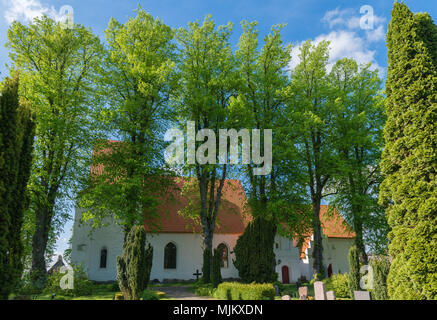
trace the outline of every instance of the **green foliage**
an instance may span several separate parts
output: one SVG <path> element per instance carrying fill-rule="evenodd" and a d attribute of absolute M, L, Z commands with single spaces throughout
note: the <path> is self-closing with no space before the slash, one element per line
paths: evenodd
<path fill-rule="evenodd" d="M 62 289 L 60 286 L 61 279 L 66 275 L 60 272 L 55 272 L 47 277 L 46 285 L 43 291 L 43 293 L 60 295 L 70 297 L 88 296 L 93 294 L 93 284 L 88 278 L 86 273 L 81 265 L 73 265 L 74 277 L 74 284 L 73 289 Z"/>
<path fill-rule="evenodd" d="M 405 4 L 397 2 L 393 5 L 392 16 L 387 35 L 388 65 L 386 86 L 387 100 L 386 105 L 387 119 L 384 134 L 386 144 L 383 153 L 381 165 L 384 177 L 380 190 L 380 203 L 387 207 L 386 212 L 388 222 L 392 230 L 389 235 L 390 241 L 389 254 L 393 258 L 388 279 L 388 292 L 391 299 L 437 299 L 437 293 L 437 196 L 436 171 L 437 155 L 436 150 L 437 132 L 435 128 L 437 121 L 437 27 L 428 14 L 413 14 Z"/>
<path fill-rule="evenodd" d="M 353 60 L 344 58 L 337 61 L 329 75 L 329 83 L 335 93 L 332 97 L 332 104 L 336 111 L 334 115 L 339 137 L 336 147 L 340 155 L 339 162 L 342 170 L 336 174 L 330 186 L 334 195 L 330 205 L 335 206 L 356 233 L 355 242 L 362 262 L 367 263 L 366 245 L 374 253 L 382 252 L 386 249 L 388 228 L 384 214 L 384 208 L 378 205 L 377 195 L 379 191 L 379 186 L 382 180 L 379 163 L 383 146 L 383 127 L 385 122 L 384 105 L 384 96 L 381 91 L 381 80 L 378 76 L 378 70 L 370 71 L 371 64 L 359 65 Z"/>
<path fill-rule="evenodd" d="M 354 298 L 354 291 L 360 291 L 360 266 L 359 255 L 356 246 L 352 246 L 349 251 L 349 264 L 350 272 L 348 276 L 349 276 L 349 286 L 350 296 Z"/>
<path fill-rule="evenodd" d="M 277 228 L 275 224 L 260 217 L 258 217 L 249 223 L 244 232 L 237 241 L 234 251 L 236 259 L 233 263 L 239 272 L 240 278 L 245 282 L 249 283 L 253 282 L 260 283 L 267 283 L 277 281 L 277 273 L 275 272 L 276 262 L 275 254 L 273 250 L 274 246 L 274 240 Z"/>
<path fill-rule="evenodd" d="M 215 297 L 221 300 L 274 300 L 275 294 L 275 290 L 272 284 L 257 284 L 253 283 L 249 284 L 245 284 L 234 282 L 225 282 L 219 285 L 215 293 Z"/>
<path fill-rule="evenodd" d="M 218 249 L 214 249 L 214 254 L 212 262 L 212 273 L 211 282 L 214 288 L 215 288 L 222 282 L 221 269 L 220 263 L 221 257 L 220 253 Z"/>
<path fill-rule="evenodd" d="M 146 287 L 150 278 L 151 266 L 152 265 L 153 249 L 149 244 L 146 250 L 146 234 L 143 226 L 134 226 L 127 235 L 123 248 L 122 256 L 117 256 L 117 279 L 125 300 L 138 300 Z"/>
<path fill-rule="evenodd" d="M 32 161 L 32 155 L 34 132 L 34 121 L 30 110 L 27 106 L 19 104 L 19 81 L 18 75 L 11 79 L 6 79 L 0 95 L 0 212 L 0 299 L 6 299 L 17 284 L 21 277 L 23 270 L 24 251 L 21 239 L 24 211 L 28 208 L 29 201 L 26 187 L 29 179 Z"/>
<path fill-rule="evenodd" d="M 150 229 L 158 229 L 159 225 L 155 220 L 158 214 L 157 206 L 173 194 L 170 190 L 173 186 L 172 174 L 168 171 L 163 159 L 162 142 L 163 125 L 168 118 L 169 110 L 169 99 L 175 88 L 176 81 L 175 68 L 175 45 L 172 41 L 175 32 L 160 20 L 155 19 L 139 6 L 135 18 L 130 18 L 123 24 L 112 18 L 105 33 L 108 46 L 103 66 L 102 77 L 99 82 L 109 101 L 109 107 L 99 113 L 99 118 L 110 133 L 121 137 L 122 143 L 116 143 L 104 140 L 94 141 L 93 166 L 101 166 L 105 169 L 92 175 L 88 181 L 88 188 L 80 194 L 80 206 L 90 210 L 83 214 L 83 220 L 92 222 L 92 226 L 97 228 L 103 225 L 106 217 L 110 216 L 125 229 L 126 234 L 133 225 L 143 225 L 145 218 Z"/>
<path fill-rule="evenodd" d="M 121 293 L 116 293 L 113 300 L 124 300 L 124 298 L 123 293 L 119 292 Z"/>
<path fill-rule="evenodd" d="M 380 256 L 378 257 L 373 257 L 370 263 L 371 268 L 372 266 L 373 274 L 373 284 L 372 297 L 376 300 L 389 300 L 387 285 L 387 279 L 390 269 L 390 263 L 387 256 Z"/>
<path fill-rule="evenodd" d="M 214 133 L 215 137 L 207 135 L 200 141 L 193 141 L 197 154 L 203 161 L 187 161 L 182 170 L 188 175 L 196 178 L 194 199 L 199 201 L 190 201 L 189 206 L 180 214 L 188 214 L 201 223 L 204 249 L 212 250 L 213 238 L 218 212 L 221 205 L 221 197 L 227 174 L 229 169 L 227 164 L 220 164 L 218 148 L 215 143 L 218 137 L 220 129 L 229 127 L 228 123 L 230 119 L 229 108 L 229 101 L 236 93 L 236 83 L 234 59 L 230 42 L 233 27 L 232 23 L 225 25 L 217 26 L 210 16 L 206 16 L 203 23 L 195 22 L 190 22 L 187 27 L 178 29 L 176 39 L 179 45 L 179 68 L 180 83 L 177 93 L 173 100 L 175 121 L 181 129 L 187 130 L 187 121 L 193 121 L 197 132 L 203 129 L 211 129 Z M 209 281 L 207 272 L 205 280 Z M 192 194 L 187 197 L 191 198 Z"/>
<path fill-rule="evenodd" d="M 89 161 L 91 144 L 98 135 L 100 122 L 94 121 L 97 111 L 102 104 L 101 96 L 96 88 L 98 83 L 97 78 L 103 56 L 103 48 L 98 37 L 81 25 L 76 25 L 71 29 L 63 29 L 61 24 L 47 17 L 35 18 L 28 26 L 16 21 L 9 28 L 7 45 L 12 63 L 10 71 L 20 71 L 20 97 L 30 105 L 36 120 L 35 143 L 32 172 L 28 188 L 30 192 L 30 206 L 26 214 L 32 216 L 24 220 L 34 226 L 25 226 L 33 232 L 24 234 L 33 238 L 24 242 L 29 245 L 32 241 L 32 276 L 37 277 L 39 282 L 44 282 L 46 267 L 46 249 L 69 216 L 65 200 L 83 187 L 83 180 L 89 176 L 89 168 L 85 164 Z"/>
<path fill-rule="evenodd" d="M 118 282 L 117 281 L 113 283 L 111 287 L 112 291 L 118 291 L 116 292 L 120 291 L 120 288 Z"/>
<path fill-rule="evenodd" d="M 147 290 L 147 289 L 143 291 L 141 296 L 141 300 L 160 300 L 159 296 L 155 291 L 149 290 Z"/>
<path fill-rule="evenodd" d="M 334 274 L 330 277 L 323 280 L 324 284 L 325 282 L 326 291 L 334 291 L 335 294 L 337 298 L 344 298 L 351 299 L 350 280 L 349 276 L 346 272 L 346 274 Z"/>
<path fill-rule="evenodd" d="M 202 282 L 206 284 L 211 282 L 211 272 L 212 268 L 211 267 L 212 253 L 210 249 L 206 248 L 203 252 L 203 256 L 202 275 Z"/>
<path fill-rule="evenodd" d="M 210 297 L 214 296 L 215 290 L 215 289 L 212 284 L 206 284 L 200 283 L 195 286 L 195 291 L 194 291 L 196 295 L 201 296 Z"/>
<path fill-rule="evenodd" d="M 293 298 L 299 298 L 298 293 L 298 288 L 296 284 L 283 284 L 279 282 L 275 282 L 274 285 L 278 286 L 279 289 L 279 293 L 281 296 L 288 295 Z"/>
<path fill-rule="evenodd" d="M 314 274 L 310 282 L 311 286 L 312 285 L 317 281 L 321 281 L 325 278 L 324 277 L 322 273 L 316 273 L 318 274 Z"/>
<path fill-rule="evenodd" d="M 312 222 L 308 207 L 304 208 L 301 204 L 306 202 L 304 198 L 307 192 L 303 184 L 301 172 L 297 160 L 298 150 L 294 146 L 295 134 L 290 132 L 290 128 L 296 125 L 287 117 L 286 108 L 287 95 L 283 94 L 290 84 L 288 69 L 291 59 L 291 44 L 285 43 L 282 36 L 283 25 L 274 25 L 260 44 L 258 22 L 241 21 L 243 32 L 239 39 L 238 48 L 235 52 L 235 58 L 237 66 L 237 77 L 239 81 L 238 95 L 230 100 L 231 127 L 238 129 L 255 128 L 261 130 L 261 148 L 265 147 L 265 141 L 264 130 L 273 129 L 272 134 L 272 163 L 271 172 L 265 170 L 266 175 L 253 175 L 254 170 L 267 169 L 265 164 L 257 164 L 252 161 L 246 165 L 240 166 L 239 173 L 246 176 L 250 211 L 254 217 L 259 216 L 272 220 L 278 225 L 278 233 L 291 238 L 308 231 Z M 255 137 L 250 131 L 252 142 Z"/>
<path fill-rule="evenodd" d="M 312 212 L 312 228 L 314 239 L 312 251 L 314 273 L 323 273 L 323 256 L 322 229 L 320 219 L 320 207 L 322 200 L 326 195 L 325 191 L 339 169 L 339 155 L 337 151 L 337 138 L 339 127 L 335 120 L 339 111 L 333 106 L 332 101 L 337 92 L 330 87 L 327 67 L 329 56 L 329 43 L 325 40 L 314 45 L 309 39 L 300 48 L 300 62 L 291 73 L 291 84 L 283 93 L 287 101 L 287 117 L 290 123 L 288 133 L 290 137 L 296 137 L 290 144 L 299 151 L 297 155 L 298 167 L 303 176 L 303 184 L 307 192 L 309 191 Z"/>

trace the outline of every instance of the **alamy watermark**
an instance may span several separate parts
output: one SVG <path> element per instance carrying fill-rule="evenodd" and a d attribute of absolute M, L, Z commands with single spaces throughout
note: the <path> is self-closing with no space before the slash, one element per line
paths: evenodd
<path fill-rule="evenodd" d="M 68 5 L 63 5 L 60 9 L 59 13 L 60 17 L 59 21 L 62 29 L 73 29 L 74 27 L 74 10 L 72 6 Z"/>
<path fill-rule="evenodd" d="M 364 15 L 360 18 L 360 28 L 364 30 L 373 30 L 374 28 L 375 21 L 374 10 L 372 6 L 368 5 L 363 5 L 360 9 L 360 14 Z"/>
<path fill-rule="evenodd" d="M 182 130 L 174 128 L 167 131 L 164 137 L 165 142 L 174 141 L 165 149 L 165 158 L 167 163 L 171 165 L 181 165 L 185 164 L 185 141 L 187 147 L 186 162 L 189 164 L 207 164 L 217 164 L 217 158 L 219 164 L 248 164 L 252 163 L 259 166 L 253 169 L 253 175 L 267 175 L 271 173 L 272 167 L 272 129 L 267 129 L 262 131 L 258 129 L 253 129 L 251 135 L 249 129 L 242 129 L 238 131 L 234 129 L 219 129 L 219 155 L 217 156 L 217 140 L 216 133 L 211 129 L 202 129 L 195 133 L 195 122 L 188 120 L 186 136 Z M 196 141 L 204 143 L 196 149 Z M 263 146 L 263 155 L 261 155 L 261 146 Z M 228 146 L 230 151 L 228 162 Z M 261 142 L 262 134 L 265 141 Z M 240 138 L 242 142 L 240 147 L 239 142 Z M 241 152 L 241 162 L 240 159 L 240 150 Z M 227 144 L 230 139 L 230 145 Z"/>
<path fill-rule="evenodd" d="M 66 273 L 60 280 L 59 285 L 62 290 L 68 290 L 66 289 L 73 290 L 74 288 L 74 270 L 65 266 L 62 266 L 59 272 L 62 274 Z"/>
<path fill-rule="evenodd" d="M 364 275 L 360 278 L 360 288 L 363 290 L 372 290 L 374 287 L 374 276 L 373 269 L 371 266 L 367 265 L 363 265 L 360 269 L 360 274 Z"/>

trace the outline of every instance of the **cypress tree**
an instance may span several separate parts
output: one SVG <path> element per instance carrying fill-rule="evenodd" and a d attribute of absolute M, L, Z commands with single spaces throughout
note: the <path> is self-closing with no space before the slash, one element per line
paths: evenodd
<path fill-rule="evenodd" d="M 387 257 L 376 257 L 371 260 L 371 266 L 373 270 L 373 284 L 372 297 L 376 300 L 388 300 L 387 279 L 390 267 L 390 263 Z"/>
<path fill-rule="evenodd" d="M 21 239 L 21 229 L 23 222 L 23 214 L 28 205 L 28 196 L 26 189 L 32 164 L 32 155 L 34 131 L 34 124 L 30 109 L 26 106 L 20 105 L 18 95 L 19 79 L 16 75 L 13 79 L 6 79 L 0 97 L 0 215 L 0 299 L 7 299 L 22 274 L 23 268 L 23 245 Z"/>
<path fill-rule="evenodd" d="M 129 232 L 124 243 L 122 255 L 117 257 L 117 279 L 125 300 L 137 300 L 141 297 L 142 293 L 147 286 L 151 270 L 153 253 L 153 249 L 149 244 L 146 250 L 146 233 L 143 226 L 133 226 Z"/>
<path fill-rule="evenodd" d="M 222 281 L 221 271 L 220 260 L 221 258 L 220 253 L 218 249 L 215 249 L 214 252 L 212 268 L 212 274 L 211 281 L 214 288 L 216 288 Z"/>
<path fill-rule="evenodd" d="M 276 262 L 275 254 L 273 250 L 274 246 L 274 240 L 276 233 L 276 225 L 272 222 L 257 216 L 252 222 L 250 222 L 245 231 L 239 238 L 234 249 L 235 257 L 234 264 L 239 272 L 239 276 L 244 282 L 269 283 L 273 282 L 277 280 L 277 273 L 275 272 Z"/>
<path fill-rule="evenodd" d="M 349 279 L 349 286 L 351 294 L 351 297 L 354 297 L 354 291 L 360 291 L 360 264 L 358 251 L 356 247 L 357 246 L 352 246 L 349 251 L 349 264 L 350 268 Z"/>
<path fill-rule="evenodd" d="M 436 173 L 437 153 L 437 28 L 428 14 L 413 14 L 404 3 L 395 3 L 392 12 L 392 19 L 389 25 L 387 37 L 388 57 L 388 67 L 386 87 L 387 99 L 386 103 L 387 121 L 384 134 L 386 145 L 383 153 L 381 165 L 385 178 L 381 186 L 380 203 L 387 207 L 386 214 L 391 229 L 389 253 L 393 259 L 388 278 L 388 291 L 391 299 L 437 299 L 437 177 Z"/>

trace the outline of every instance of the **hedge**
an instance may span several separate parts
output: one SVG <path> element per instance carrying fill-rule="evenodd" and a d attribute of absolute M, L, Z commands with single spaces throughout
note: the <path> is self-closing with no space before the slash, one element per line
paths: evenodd
<path fill-rule="evenodd" d="M 335 274 L 330 277 L 323 280 L 323 283 L 324 281 L 326 287 L 326 291 L 334 291 L 335 294 L 337 298 L 352 298 L 350 294 L 350 286 L 349 282 L 350 282 L 349 276 L 346 272 L 346 274 Z"/>
<path fill-rule="evenodd" d="M 272 284 L 245 284 L 234 282 L 227 282 L 219 285 L 215 293 L 215 297 L 221 300 L 274 300 L 275 294 L 275 290 Z"/>

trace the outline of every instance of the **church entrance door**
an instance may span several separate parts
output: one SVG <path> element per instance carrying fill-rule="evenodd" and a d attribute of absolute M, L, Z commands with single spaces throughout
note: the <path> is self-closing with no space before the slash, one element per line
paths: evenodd
<path fill-rule="evenodd" d="M 283 266 L 282 269 L 282 283 L 284 284 L 288 284 L 290 283 L 289 270 L 288 266 Z"/>

